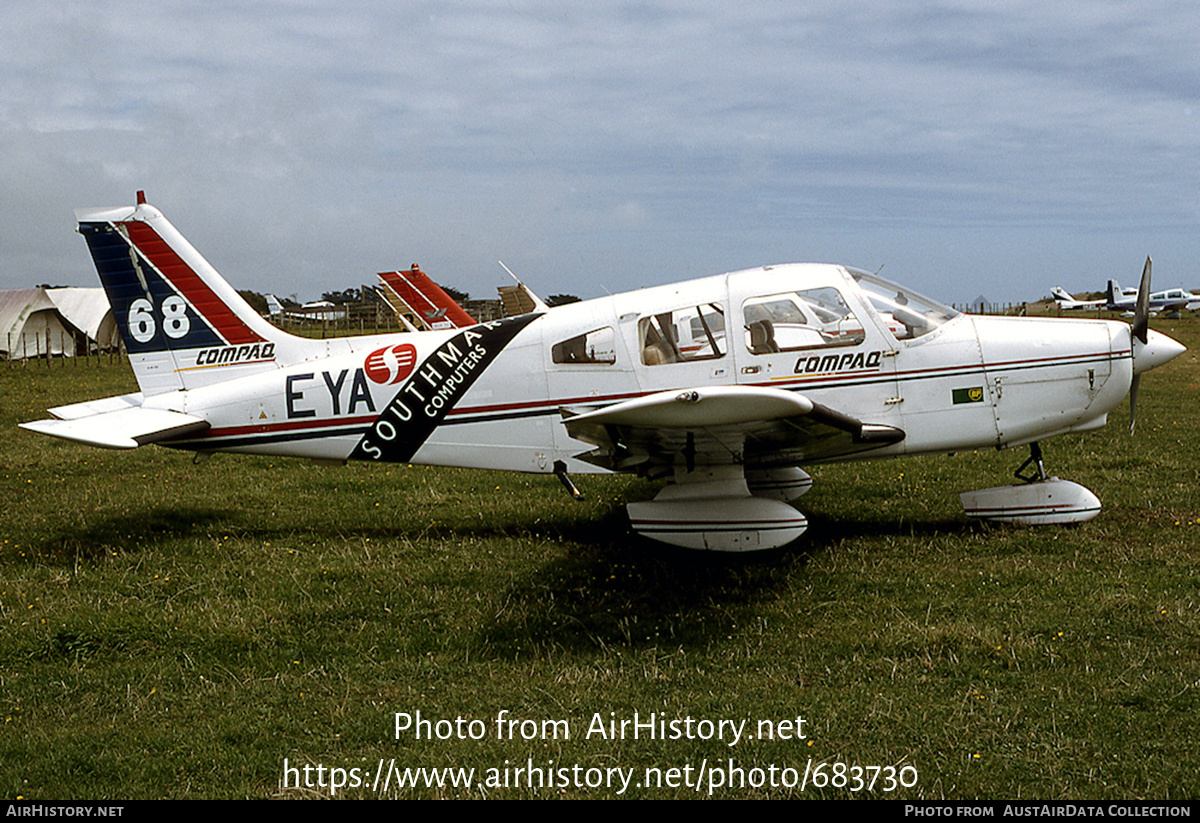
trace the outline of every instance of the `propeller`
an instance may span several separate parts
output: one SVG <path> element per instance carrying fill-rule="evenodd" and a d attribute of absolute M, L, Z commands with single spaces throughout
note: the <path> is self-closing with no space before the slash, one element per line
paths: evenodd
<path fill-rule="evenodd" d="M 1134 320 L 1131 329 L 1131 347 L 1134 339 L 1140 341 L 1145 346 L 1148 342 L 1149 302 L 1151 274 L 1151 259 L 1148 255 L 1145 263 L 1137 297 Z M 1134 433 L 1136 418 L 1136 407 L 1140 378 L 1140 374 L 1135 367 L 1130 389 L 1130 435 Z"/>

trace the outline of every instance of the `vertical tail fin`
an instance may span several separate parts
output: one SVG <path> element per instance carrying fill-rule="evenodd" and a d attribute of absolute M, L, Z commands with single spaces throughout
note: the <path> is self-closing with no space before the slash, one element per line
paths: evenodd
<path fill-rule="evenodd" d="M 78 230 L 86 239 L 142 392 L 147 396 L 173 390 L 194 388 L 278 367 L 305 342 L 283 332 L 261 318 L 246 302 L 155 208 L 146 204 L 141 191 L 134 208 L 77 210 Z"/>

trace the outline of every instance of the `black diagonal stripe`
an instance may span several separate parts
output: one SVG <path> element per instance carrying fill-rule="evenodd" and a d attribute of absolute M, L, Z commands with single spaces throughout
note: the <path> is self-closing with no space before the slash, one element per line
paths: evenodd
<path fill-rule="evenodd" d="M 517 334 L 541 314 L 527 314 L 467 328 L 439 346 L 416 367 L 409 378 L 356 446 L 350 458 L 391 462 L 409 462 L 427 439 L 496 357 Z"/>

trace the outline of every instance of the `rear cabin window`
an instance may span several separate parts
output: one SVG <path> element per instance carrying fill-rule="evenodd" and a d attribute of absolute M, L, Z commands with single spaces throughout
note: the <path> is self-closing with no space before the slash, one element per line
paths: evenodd
<path fill-rule="evenodd" d="M 647 366 L 722 358 L 727 352 L 724 308 L 715 302 L 658 313 L 640 318 L 638 328 L 642 362 Z"/>
<path fill-rule="evenodd" d="M 556 364 L 579 364 L 610 365 L 616 363 L 615 336 L 612 327 L 603 327 L 562 341 L 552 346 L 552 361 Z"/>

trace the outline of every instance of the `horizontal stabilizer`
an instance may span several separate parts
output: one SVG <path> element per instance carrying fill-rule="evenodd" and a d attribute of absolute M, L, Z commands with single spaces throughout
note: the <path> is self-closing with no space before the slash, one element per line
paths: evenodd
<path fill-rule="evenodd" d="M 60 420 L 72 420 L 104 413 L 140 407 L 143 401 L 143 396 L 140 392 L 119 396 L 115 396 L 48 409 L 49 413 Z"/>
<path fill-rule="evenodd" d="M 103 448 L 128 449 L 207 429 L 210 425 L 206 420 L 177 412 L 166 410 L 129 406 L 115 410 L 55 420 L 42 420 L 19 424 L 24 429 Z M 71 410 L 86 404 L 75 404 L 54 411 Z M 122 398 L 108 398 L 109 402 Z"/>

